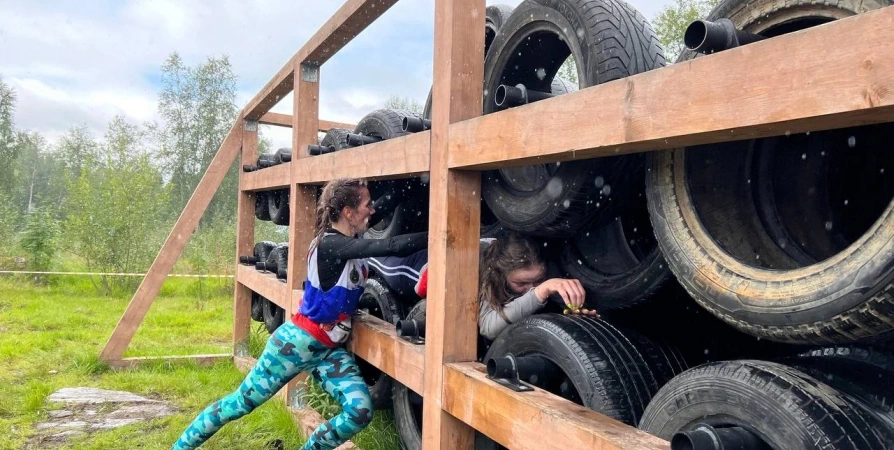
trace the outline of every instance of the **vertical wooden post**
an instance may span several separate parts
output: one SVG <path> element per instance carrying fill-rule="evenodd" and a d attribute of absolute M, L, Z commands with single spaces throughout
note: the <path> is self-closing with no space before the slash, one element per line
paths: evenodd
<path fill-rule="evenodd" d="M 289 307 L 285 320 L 291 320 L 291 316 L 296 313 L 300 304 L 300 299 L 293 292 L 302 289 L 307 272 L 307 251 L 313 236 L 315 217 L 315 199 L 313 187 L 296 184 L 298 164 L 292 164 L 290 204 L 290 229 L 288 281 Z M 299 62 L 295 66 L 294 89 L 292 149 L 293 161 L 307 156 L 307 145 L 317 144 L 317 135 L 319 108 L 319 87 L 320 65 Z M 283 389 L 287 405 L 291 407 L 304 407 L 300 384 L 304 383 L 306 376 L 298 376 Z"/>
<path fill-rule="evenodd" d="M 233 345 L 233 355 L 238 356 L 248 356 L 247 338 L 249 334 L 251 325 L 250 310 L 252 291 L 237 281 L 235 282 L 234 299 Z M 254 213 L 255 199 L 255 192 L 242 192 L 240 183 L 240 190 L 237 195 L 236 257 L 252 254 L 255 234 L 255 217 Z M 257 157 L 258 133 L 258 121 L 244 120 L 240 169 L 243 164 L 255 164 Z M 240 180 L 243 172 L 239 170 Z"/>
<path fill-rule="evenodd" d="M 478 116 L 482 113 L 482 95 L 485 0 L 436 0 L 435 5 L 433 112 L 431 142 L 431 180 L 428 299 L 427 303 L 423 427 L 423 450 L 472 450 L 474 437 L 473 429 L 444 411 L 442 407 L 443 383 L 443 364 L 452 362 L 473 361 L 476 356 L 480 199 L 480 173 L 448 170 L 449 124 Z"/>

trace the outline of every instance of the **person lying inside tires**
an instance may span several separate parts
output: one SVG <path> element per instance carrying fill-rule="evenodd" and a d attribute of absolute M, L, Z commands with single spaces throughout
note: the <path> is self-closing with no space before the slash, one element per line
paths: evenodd
<path fill-rule="evenodd" d="M 510 325 L 541 310 L 551 297 L 565 304 L 565 314 L 582 314 L 598 316 L 596 311 L 583 308 L 586 293 L 578 279 L 548 278 L 541 246 L 533 240 L 513 231 L 503 231 L 495 238 L 481 240 L 479 270 L 479 333 L 489 340 L 494 340 L 500 332 Z M 382 257 L 368 259 L 369 265 L 391 290 L 400 295 L 416 295 L 422 298 L 427 298 L 428 253 L 426 248 L 407 257 Z"/>
<path fill-rule="evenodd" d="M 304 293 L 299 311 L 272 334 L 256 364 L 242 383 L 233 393 L 207 407 L 183 433 L 174 445 L 173 450 L 195 449 L 217 432 L 225 424 L 246 415 L 268 400 L 299 373 L 308 372 L 330 396 L 340 403 L 343 412 L 319 426 L 308 438 L 302 449 L 324 450 L 336 448 L 369 424 L 373 414 L 373 407 L 368 388 L 352 355 L 343 347 L 351 332 L 351 316 L 356 310 L 369 274 L 367 257 L 392 255 L 409 255 L 427 246 L 427 232 L 408 234 L 386 239 L 358 239 L 367 229 L 369 224 L 388 214 L 400 200 L 398 195 L 383 196 L 373 206 L 365 181 L 361 179 L 342 179 L 329 182 L 323 189 L 316 212 L 316 235 L 308 251 L 307 278 L 304 284 Z"/>

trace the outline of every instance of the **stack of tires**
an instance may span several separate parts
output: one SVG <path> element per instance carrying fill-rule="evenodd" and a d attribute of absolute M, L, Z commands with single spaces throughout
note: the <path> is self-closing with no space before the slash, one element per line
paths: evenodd
<path fill-rule="evenodd" d="M 606 320 L 546 314 L 528 318 L 507 328 L 483 357 L 536 355 L 551 363 L 556 376 L 531 383 L 673 442 L 674 448 L 698 448 L 704 438 L 774 449 L 817 448 L 840 449 L 894 448 L 894 416 L 891 404 L 894 361 L 882 342 L 894 337 L 894 177 L 894 155 L 884 147 L 894 136 L 893 123 L 605 158 L 490 171 L 482 177 L 482 217 L 492 218 L 484 227 L 507 228 L 547 240 L 553 266 L 566 276 L 580 279 L 588 292 L 588 307 L 601 311 Z M 483 107 L 486 114 L 524 103 L 510 93 L 527 92 L 526 102 L 558 95 L 664 66 L 662 51 L 646 19 L 622 0 L 525 0 L 517 8 L 488 7 Z M 817 2 L 802 0 L 723 0 L 706 20 L 729 19 L 740 29 L 770 38 L 891 4 L 888 0 Z M 396 421 L 404 447 L 410 450 L 420 448 L 421 397 L 395 381 L 393 399 Z M 555 76 L 569 56 L 577 63 L 578 87 Z M 409 319 L 425 317 L 424 301 L 408 312 Z M 496 444 L 479 435 L 475 448 L 494 448 Z M 431 119 L 431 95 L 423 117 Z M 686 50 L 680 61 L 698 56 Z"/>
<path fill-rule="evenodd" d="M 260 241 L 255 244 L 252 257 L 240 257 L 241 263 L 251 265 L 260 271 L 275 274 L 278 280 L 285 282 L 288 272 L 288 243 L 275 244 L 269 241 Z M 252 292 L 251 307 L 251 318 L 256 321 L 264 323 L 265 329 L 271 334 L 285 321 L 285 310 L 266 298 L 255 292 Z"/>

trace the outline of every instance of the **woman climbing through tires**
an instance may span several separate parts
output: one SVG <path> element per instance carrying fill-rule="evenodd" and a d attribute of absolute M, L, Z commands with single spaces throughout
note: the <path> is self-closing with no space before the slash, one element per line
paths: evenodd
<path fill-rule="evenodd" d="M 300 373 L 308 371 L 321 386 L 342 405 L 342 413 L 325 422 L 312 433 L 302 448 L 308 450 L 334 449 L 368 425 L 372 418 L 373 409 L 368 390 L 353 357 L 343 346 L 351 332 L 351 316 L 356 309 L 368 276 L 367 257 L 392 255 L 408 255 L 427 246 L 427 233 L 416 233 L 378 240 L 358 238 L 375 218 L 397 203 L 397 195 L 384 196 L 373 206 L 364 180 L 356 179 L 331 180 L 324 188 L 316 210 L 315 236 L 308 253 L 308 272 L 304 287 L 304 296 L 298 313 L 274 332 L 255 366 L 236 391 L 207 407 L 184 432 L 173 446 L 174 450 L 195 449 L 207 440 L 224 425 L 249 413 L 269 399 L 290 380 Z"/>
<path fill-rule="evenodd" d="M 545 306 L 548 298 L 554 295 L 564 303 L 567 313 L 597 315 L 596 311 L 584 309 L 585 292 L 578 279 L 546 278 L 547 272 L 540 246 L 530 239 L 515 232 L 503 231 L 495 239 L 483 239 L 481 243 L 478 332 L 489 340 L 495 339 L 500 332 L 511 324 L 537 312 Z M 427 250 L 422 250 L 405 258 L 395 257 L 371 258 L 369 264 L 390 288 L 400 295 L 416 295 L 425 299 L 427 292 Z"/>

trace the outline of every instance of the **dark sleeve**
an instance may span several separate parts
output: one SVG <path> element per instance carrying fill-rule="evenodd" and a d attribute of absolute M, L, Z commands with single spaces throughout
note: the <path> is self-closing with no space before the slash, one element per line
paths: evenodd
<path fill-rule="evenodd" d="M 338 234 L 325 236 L 321 241 L 319 249 L 319 257 L 324 260 L 335 261 L 339 260 L 345 261 L 350 259 L 389 256 L 406 256 L 427 247 L 428 237 L 428 232 L 421 232 L 396 236 L 388 239 L 374 239 L 352 238 Z"/>
<path fill-rule="evenodd" d="M 375 213 L 370 217 L 369 222 L 371 224 L 375 224 L 387 217 L 391 215 L 399 204 L 403 196 L 400 192 L 395 192 L 393 193 L 389 193 L 382 195 L 372 203 Z"/>

